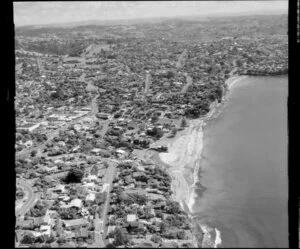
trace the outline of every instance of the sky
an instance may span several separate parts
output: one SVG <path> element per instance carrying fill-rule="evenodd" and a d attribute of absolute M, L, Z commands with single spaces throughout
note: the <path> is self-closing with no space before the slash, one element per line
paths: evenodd
<path fill-rule="evenodd" d="M 249 11 L 254 12 L 263 11 L 268 12 L 273 11 L 277 13 L 288 13 L 288 0 L 280 1 L 100 1 L 96 2 L 91 1 L 73 2 L 13 2 L 14 16 L 14 22 L 16 26 L 53 24 L 93 20 L 112 20 L 157 17 L 174 17 L 179 16 L 213 14 L 228 12 L 235 13 L 245 12 Z"/>

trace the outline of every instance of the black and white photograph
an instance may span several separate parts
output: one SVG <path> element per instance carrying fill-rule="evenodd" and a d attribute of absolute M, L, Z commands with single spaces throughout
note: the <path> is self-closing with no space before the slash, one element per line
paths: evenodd
<path fill-rule="evenodd" d="M 14 113 L 15 125 L 15 219 L 14 239 L 15 247 L 98 248 L 289 248 L 289 240 L 288 113 L 289 81 L 289 4 L 288 0 L 272 1 L 43 1 L 13 2 L 15 81 Z"/>

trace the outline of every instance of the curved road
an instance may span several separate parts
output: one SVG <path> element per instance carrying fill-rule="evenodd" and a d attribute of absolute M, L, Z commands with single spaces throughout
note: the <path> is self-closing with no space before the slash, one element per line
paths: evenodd
<path fill-rule="evenodd" d="M 22 181 L 20 181 L 20 185 L 24 188 L 27 193 L 27 199 L 26 201 L 19 210 L 16 210 L 16 216 L 23 215 L 35 204 L 36 198 L 37 197 L 33 190 L 31 185 Z"/>

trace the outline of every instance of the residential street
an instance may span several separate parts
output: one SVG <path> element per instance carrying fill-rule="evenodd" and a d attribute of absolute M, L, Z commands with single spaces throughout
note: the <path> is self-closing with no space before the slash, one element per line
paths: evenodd
<path fill-rule="evenodd" d="M 183 87 L 181 91 L 181 93 L 186 93 L 188 89 L 189 86 L 193 84 L 193 81 L 191 77 L 187 75 L 186 76 L 186 80 L 187 82 Z"/>
<path fill-rule="evenodd" d="M 22 206 L 19 210 L 16 210 L 16 216 L 20 215 L 21 216 L 25 214 L 32 206 L 34 206 L 36 200 L 36 196 L 37 197 L 32 188 L 29 184 L 22 181 L 20 181 L 20 186 L 26 189 L 27 195 L 27 200 Z"/>
<path fill-rule="evenodd" d="M 96 213 L 96 217 L 94 221 L 95 230 L 94 231 L 95 235 L 95 239 L 94 243 L 89 247 L 97 248 L 101 248 L 105 247 L 105 245 L 101 234 L 102 224 L 102 220 L 99 219 L 99 215 L 100 214 Z"/>
<path fill-rule="evenodd" d="M 107 212 L 109 208 L 110 204 L 111 191 L 113 186 L 112 182 L 115 177 L 117 171 L 115 166 L 111 166 L 107 169 L 106 174 L 106 176 L 105 183 L 109 184 L 109 187 L 107 191 L 107 198 L 103 211 L 103 222 L 102 227 L 103 235 L 103 240 L 106 246 L 109 242 L 108 243 L 108 239 L 105 238 L 107 234 Z"/>

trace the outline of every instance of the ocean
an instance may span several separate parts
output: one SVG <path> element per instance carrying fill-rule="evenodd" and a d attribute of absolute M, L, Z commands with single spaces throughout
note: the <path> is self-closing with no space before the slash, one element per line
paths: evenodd
<path fill-rule="evenodd" d="M 288 80 L 285 75 L 278 77 L 247 77 L 236 84 L 231 90 L 218 115 L 207 122 L 204 131 L 202 157 L 200 164 L 199 180 L 196 184 L 196 191 L 197 197 L 192 208 L 194 216 L 200 224 L 204 224 L 211 228 L 211 240 L 217 239 L 218 247 L 288 247 L 288 203 L 287 148 L 288 144 L 287 115 Z"/>

